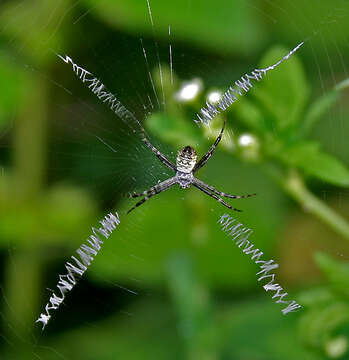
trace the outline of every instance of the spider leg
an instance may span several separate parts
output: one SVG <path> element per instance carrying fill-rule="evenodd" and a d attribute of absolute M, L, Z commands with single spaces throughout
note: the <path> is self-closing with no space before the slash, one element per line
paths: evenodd
<path fill-rule="evenodd" d="M 195 181 L 191 184 L 196 187 L 203 192 L 208 195 L 215 199 L 221 203 L 228 208 L 235 211 L 241 212 L 242 210 L 237 209 L 232 207 L 232 206 L 227 203 L 222 199 L 208 190 L 207 188 L 203 186 L 199 183 Z"/>
<path fill-rule="evenodd" d="M 194 173 L 199 170 L 202 167 L 202 165 L 203 167 L 213 154 L 222 137 L 225 128 L 226 122 L 226 120 L 224 120 L 223 126 L 215 142 L 214 143 L 205 155 L 198 161 L 193 170 L 193 174 Z"/>
<path fill-rule="evenodd" d="M 129 194 L 129 197 L 134 198 L 142 196 L 145 196 L 150 189 L 145 191 L 144 191 L 140 193 L 135 193 Z"/>
<path fill-rule="evenodd" d="M 142 129 L 142 139 L 143 141 L 149 149 L 153 150 L 152 151 L 158 158 L 162 163 L 174 171 L 176 171 L 176 167 L 161 153 L 158 149 L 151 144 L 147 138 L 146 138 L 144 129 Z"/>
<path fill-rule="evenodd" d="M 168 189 L 176 183 L 177 181 L 176 177 L 172 177 L 172 178 L 166 180 L 154 186 L 147 190 L 142 193 L 137 194 L 135 193 L 130 196 L 134 197 L 143 196 L 145 197 L 142 199 L 133 206 L 127 213 L 128 214 L 137 207 L 141 205 L 148 200 L 153 196 L 162 192 Z"/>
<path fill-rule="evenodd" d="M 195 182 L 201 186 L 214 193 L 221 196 L 234 199 L 241 199 L 250 197 L 256 195 L 256 193 L 244 195 L 235 195 L 229 194 L 219 191 L 212 186 L 209 185 L 196 178 L 195 177 L 193 181 L 195 184 Z"/>

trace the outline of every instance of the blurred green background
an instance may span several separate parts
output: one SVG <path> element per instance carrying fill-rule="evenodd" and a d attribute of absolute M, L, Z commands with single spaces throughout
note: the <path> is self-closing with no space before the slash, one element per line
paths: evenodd
<path fill-rule="evenodd" d="M 175 2 L 156 0 L 78 0 L 2 0 L 0 7 L 0 279 L 1 300 L 0 359 L 346 359 L 349 355 L 349 222 L 349 179 L 348 114 L 349 6 L 346 1 L 232 0 L 179 0 Z M 126 217 L 126 211 L 136 202 L 127 198 L 127 193 L 144 190 L 172 175 L 141 142 L 139 133 L 120 120 L 81 83 L 68 65 L 61 61 L 55 54 L 68 55 L 77 63 L 97 76 L 144 125 L 153 143 L 173 161 L 180 146 L 191 145 L 202 155 L 215 139 L 225 118 L 228 124 L 224 137 L 212 159 L 199 173 L 199 178 L 225 192 L 236 194 L 257 193 L 257 197 L 229 202 L 244 212 L 231 214 L 255 231 L 250 239 L 265 255 L 279 263 L 278 280 L 293 299 L 304 306 L 300 311 L 285 316 L 257 281 L 257 268 L 221 230 L 216 220 L 228 209 L 195 189 L 185 191 L 174 188 L 153 198 Z M 65 274 L 64 263 L 85 240 L 104 215 L 113 210 L 119 211 L 121 224 L 107 241 L 89 269 L 58 311 L 53 311 L 49 325 L 43 332 L 35 322 L 56 286 L 59 274 Z M 291 59 L 271 72 L 247 94 L 206 127 L 194 124 L 195 115 L 213 92 L 223 92 L 244 74 L 274 63 L 301 41 L 306 43 Z M 183 100 L 178 95 L 187 84 L 197 84 L 199 91 L 191 100 Z"/>

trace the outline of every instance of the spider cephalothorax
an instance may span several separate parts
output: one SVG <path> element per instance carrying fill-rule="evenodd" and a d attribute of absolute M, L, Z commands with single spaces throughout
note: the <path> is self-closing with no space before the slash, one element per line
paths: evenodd
<path fill-rule="evenodd" d="M 181 188 L 186 189 L 192 185 L 208 195 L 212 197 L 230 209 L 237 211 L 241 211 L 231 206 L 223 200 L 220 196 L 236 199 L 245 198 L 255 195 L 256 194 L 251 194 L 243 196 L 227 194 L 219 191 L 203 182 L 195 177 L 194 173 L 200 169 L 209 160 L 221 139 L 225 128 L 225 120 L 219 135 L 214 143 L 206 154 L 197 162 L 197 153 L 192 147 L 188 146 L 185 147 L 179 151 L 176 160 L 176 166 L 171 163 L 165 156 L 150 143 L 143 132 L 143 140 L 147 146 L 151 149 L 161 162 L 175 172 L 174 176 L 160 183 L 141 193 L 133 193 L 132 197 L 137 197 L 144 196 L 144 198 L 135 204 L 128 212 L 130 212 L 153 196 L 168 189 L 177 183 Z"/>

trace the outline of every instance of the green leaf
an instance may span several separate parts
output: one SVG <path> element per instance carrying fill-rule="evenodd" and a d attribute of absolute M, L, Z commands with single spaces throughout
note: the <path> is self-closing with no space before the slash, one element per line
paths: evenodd
<path fill-rule="evenodd" d="M 102 1 L 84 0 L 87 8 L 115 28 L 122 29 L 137 35 L 141 32 L 153 35 L 155 29 L 156 35 L 168 41 L 169 24 L 171 27 L 171 37 L 183 42 L 187 42 L 191 47 L 196 46 L 216 51 L 246 54 L 256 50 L 263 42 L 264 30 L 256 19 L 257 14 L 252 7 L 246 6 L 243 2 L 235 0 L 221 0 L 213 9 L 211 0 L 198 0 L 194 1 L 180 0 L 174 1 L 150 0 L 149 4 L 152 12 L 153 28 L 148 12 L 147 1 L 131 0 L 106 0 Z"/>
<path fill-rule="evenodd" d="M 349 79 L 345 79 L 345 80 L 336 85 L 336 87 L 319 98 L 315 100 L 313 104 L 311 104 L 305 116 L 304 120 L 301 125 L 302 130 L 301 130 L 303 134 L 307 134 L 318 120 L 319 120 L 324 116 L 331 106 L 333 106 L 338 100 L 340 96 L 340 92 L 344 90 L 349 87 Z"/>
<path fill-rule="evenodd" d="M 347 324 L 349 319 L 349 308 L 347 302 L 339 301 L 335 301 L 325 306 L 314 307 L 303 316 L 300 323 L 300 335 L 303 342 L 309 346 L 324 352 L 325 351 L 329 341 L 334 335 L 338 335 L 338 331 L 340 331 L 342 326 Z"/>
<path fill-rule="evenodd" d="M 309 109 L 306 114 L 304 120 L 301 125 L 302 130 L 301 130 L 303 134 L 307 134 L 318 120 L 320 120 L 323 115 L 327 112 L 329 108 L 335 104 L 339 98 L 340 94 L 338 90 L 332 90 L 314 101 L 314 103 L 310 105 Z"/>
<path fill-rule="evenodd" d="M 320 287 L 317 287 L 304 290 L 297 296 L 297 299 L 303 306 L 308 307 L 313 307 L 318 305 L 329 304 L 329 303 L 334 301 L 335 297 L 332 292 L 328 287 L 329 286 L 324 286 Z"/>
<path fill-rule="evenodd" d="M 283 162 L 293 167 L 300 168 L 308 174 L 326 182 L 339 186 L 345 187 L 349 186 L 349 171 L 347 167 L 338 160 L 329 154 L 326 153 L 321 150 L 318 143 L 312 142 L 302 142 L 294 145 L 281 152 L 278 156 Z"/>
<path fill-rule="evenodd" d="M 17 41 L 22 45 L 19 45 L 22 53 L 27 57 L 41 64 L 56 62 L 57 58 L 47 49 L 54 49 L 57 51 L 62 45 L 64 40 L 63 36 L 66 26 L 62 26 L 62 22 L 64 18 L 69 18 L 72 9 L 70 0 L 64 0 L 57 2 L 56 0 L 36 1 L 29 1 L 23 2 L 15 0 L 11 1 L 0 2 L 0 23 L 5 25 L 2 30 L 2 36 L 7 36 L 11 43 Z"/>
<path fill-rule="evenodd" d="M 331 285 L 339 292 L 343 294 L 347 297 L 349 297 L 349 266 L 347 263 L 341 262 L 331 257 L 324 253 L 318 252 L 314 258 L 316 263 L 320 269 L 321 269 L 328 279 Z"/>
<path fill-rule="evenodd" d="M 146 127 L 152 135 L 153 134 L 165 142 L 175 147 L 176 148 L 180 148 L 185 146 L 190 145 L 197 148 L 198 144 L 202 143 L 201 135 L 199 129 L 194 122 L 188 121 L 181 117 L 177 117 L 175 118 L 167 114 L 159 113 L 155 113 L 146 119 Z"/>
<path fill-rule="evenodd" d="M 258 131 L 260 132 L 264 132 L 266 127 L 265 121 L 265 117 L 262 112 L 260 108 L 255 103 L 251 101 L 246 97 L 241 97 L 231 108 L 234 113 L 242 123 L 252 130 Z"/>
<path fill-rule="evenodd" d="M 300 121 L 300 118 L 309 96 L 309 88 L 303 67 L 296 54 L 276 68 L 268 73 L 267 77 L 262 80 L 260 85 L 253 93 L 267 112 L 272 115 L 276 128 L 281 130 L 288 128 Z M 290 51 L 282 47 L 275 47 L 266 54 L 259 65 L 260 68 L 266 68 L 272 64 L 274 64 Z"/>

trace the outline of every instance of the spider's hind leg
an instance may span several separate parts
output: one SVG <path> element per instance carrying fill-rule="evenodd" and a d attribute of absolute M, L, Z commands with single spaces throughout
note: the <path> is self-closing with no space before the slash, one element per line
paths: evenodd
<path fill-rule="evenodd" d="M 256 196 L 256 193 L 244 195 L 235 195 L 229 194 L 216 190 L 215 193 L 220 195 L 221 196 L 234 199 L 241 199 L 248 198 L 254 196 Z"/>
<path fill-rule="evenodd" d="M 222 199 L 216 195 L 214 193 L 210 192 L 208 188 L 204 186 L 202 186 L 202 184 L 207 185 L 199 181 L 195 181 L 194 180 L 193 185 L 206 194 L 215 199 L 223 205 L 228 208 L 235 211 L 239 212 L 243 211 L 239 209 L 233 207 L 227 203 Z M 197 180 L 196 178 L 195 180 Z"/>
<path fill-rule="evenodd" d="M 150 195 L 149 197 L 146 196 L 138 202 L 130 209 L 127 211 L 127 215 L 128 214 L 137 207 L 141 205 L 146 201 L 152 196 L 154 195 Z"/>
<path fill-rule="evenodd" d="M 256 193 L 244 195 L 236 195 L 228 194 L 224 192 L 222 192 L 216 189 L 212 186 L 207 184 L 196 178 L 195 179 L 194 181 L 199 185 L 209 191 L 210 191 L 215 194 L 221 196 L 234 199 L 240 199 L 256 196 Z"/>

